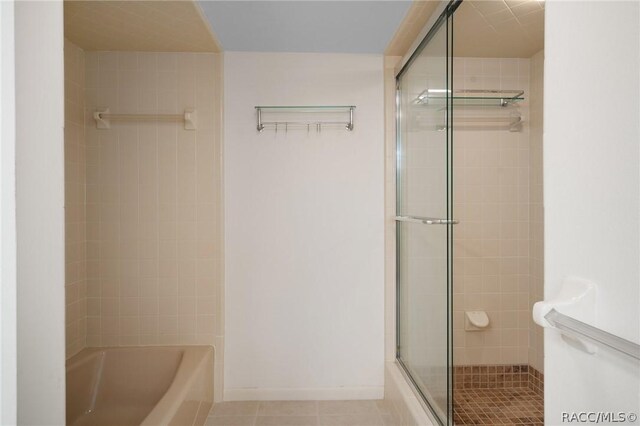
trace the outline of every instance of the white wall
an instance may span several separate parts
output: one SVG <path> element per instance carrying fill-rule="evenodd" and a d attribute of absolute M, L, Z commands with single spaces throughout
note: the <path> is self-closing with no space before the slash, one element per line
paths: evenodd
<path fill-rule="evenodd" d="M 640 235 L 639 172 L 640 61 L 639 2 L 562 2 L 550 1 L 546 3 L 544 105 L 545 298 L 551 298 L 556 294 L 564 276 L 574 275 L 594 281 L 598 285 L 596 326 L 636 342 L 640 342 L 640 296 L 639 247 Z M 605 349 L 600 349 L 597 355 L 591 356 L 568 346 L 555 330 L 545 329 L 545 424 L 561 424 L 561 412 L 584 411 L 640 411 L 640 368 L 638 363 Z"/>
<path fill-rule="evenodd" d="M 383 160 L 383 58 L 373 55 L 243 53 L 225 53 L 225 240 L 226 302 L 225 399 L 287 399 L 382 398 L 384 357 L 383 300 Z M 300 130 L 256 132 L 254 105 L 356 105 L 354 132 L 323 128 L 321 134 Z"/>
<path fill-rule="evenodd" d="M 64 269 L 64 168 L 63 143 L 64 102 L 63 77 L 63 6 L 61 1 L 49 2 L 15 2 L 16 118 L 16 182 L 18 278 L 17 308 L 18 312 L 18 422 L 25 425 L 48 424 L 65 424 L 65 390 Z"/>
<path fill-rule="evenodd" d="M 15 53 L 14 30 L 14 1 L 2 1 L 0 5 L 0 38 L 2 55 L 0 59 L 0 92 L 1 96 L 0 111 L 0 211 L 0 269 L 1 273 L 0 284 L 0 425 L 16 425 L 16 412 L 17 406 L 16 393 L 16 264 L 15 183 Z"/>

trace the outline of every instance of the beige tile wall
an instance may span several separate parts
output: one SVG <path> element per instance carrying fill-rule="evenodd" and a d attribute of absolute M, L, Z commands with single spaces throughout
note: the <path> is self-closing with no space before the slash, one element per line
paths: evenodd
<path fill-rule="evenodd" d="M 127 52 L 86 52 L 87 235 L 87 346 L 175 344 L 220 344 L 216 346 L 216 364 L 221 360 L 222 348 L 222 189 L 220 127 L 220 58 L 214 54 Z M 180 113 L 186 108 L 196 108 L 198 117 L 197 131 L 185 130 L 181 123 L 135 121 L 113 123 L 110 130 L 97 130 L 91 114 L 95 108 L 109 107 L 112 113 Z"/>
<path fill-rule="evenodd" d="M 530 200 L 530 297 L 529 305 L 531 309 L 535 302 L 544 300 L 544 240 L 543 177 L 543 80 L 544 52 L 540 51 L 531 58 L 530 63 Z M 531 320 L 530 325 L 530 332 L 529 363 L 539 371 L 543 373 L 544 361 L 544 348 L 543 329 Z"/>
<path fill-rule="evenodd" d="M 528 360 L 530 316 L 529 305 L 529 169 L 530 149 L 528 124 L 519 132 L 495 129 L 471 130 L 458 128 L 454 130 L 454 215 L 461 221 L 454 231 L 454 361 L 455 365 L 476 364 L 526 364 Z M 524 89 L 526 100 L 520 108 L 524 122 L 528 122 L 529 72 L 529 59 L 456 58 L 454 65 L 454 89 Z M 464 310 L 487 310 L 491 323 L 489 329 L 479 332 L 465 332 L 464 327 Z"/>
<path fill-rule="evenodd" d="M 65 138 L 64 142 L 65 160 L 65 287 L 66 309 L 66 356 L 70 357 L 86 346 L 86 247 L 85 178 L 86 148 L 84 134 L 84 68 L 85 56 L 84 51 L 65 39 L 64 51 L 65 73 Z"/>

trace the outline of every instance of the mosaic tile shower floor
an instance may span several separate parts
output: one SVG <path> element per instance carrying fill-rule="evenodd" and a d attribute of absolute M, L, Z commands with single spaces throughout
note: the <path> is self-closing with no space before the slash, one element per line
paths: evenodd
<path fill-rule="evenodd" d="M 514 388 L 474 389 L 459 389 L 454 394 L 454 423 L 459 426 L 478 425 L 520 425 L 543 426 L 543 399 L 540 394 L 526 387 Z"/>

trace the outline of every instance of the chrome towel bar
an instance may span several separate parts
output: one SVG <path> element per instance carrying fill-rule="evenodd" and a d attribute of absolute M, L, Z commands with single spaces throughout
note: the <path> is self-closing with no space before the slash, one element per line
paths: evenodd
<path fill-rule="evenodd" d="M 417 223 L 429 225 L 454 225 L 459 223 L 459 220 L 436 218 L 427 217 L 409 216 L 396 216 L 395 220 L 399 222 L 404 222 Z"/>

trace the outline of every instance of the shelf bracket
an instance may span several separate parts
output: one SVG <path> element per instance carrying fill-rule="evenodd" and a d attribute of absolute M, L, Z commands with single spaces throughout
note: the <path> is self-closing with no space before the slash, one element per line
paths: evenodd
<path fill-rule="evenodd" d="M 184 114 L 184 129 L 187 130 L 193 130 L 197 129 L 197 112 L 193 109 L 185 109 Z"/>
<path fill-rule="evenodd" d="M 349 109 L 349 113 L 350 117 L 349 122 L 346 127 L 346 128 L 348 131 L 352 131 L 354 127 L 353 117 L 354 107 L 350 107 Z"/>
<path fill-rule="evenodd" d="M 261 108 L 257 107 L 256 106 L 257 116 L 257 130 L 258 132 L 262 132 L 264 129 L 264 125 L 262 124 L 261 113 Z"/>

